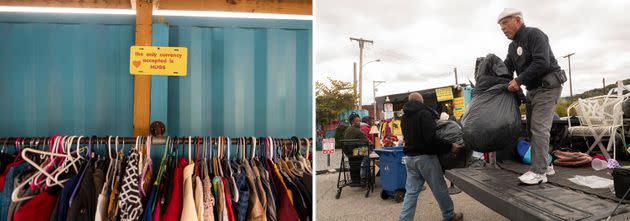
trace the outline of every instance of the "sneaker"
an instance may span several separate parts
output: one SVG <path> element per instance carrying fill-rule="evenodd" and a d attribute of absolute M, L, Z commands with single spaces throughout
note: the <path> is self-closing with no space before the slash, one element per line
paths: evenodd
<path fill-rule="evenodd" d="M 555 169 L 554 171 L 553 165 L 551 165 L 547 167 L 545 175 L 554 175 L 555 173 Z"/>
<path fill-rule="evenodd" d="M 547 178 L 545 174 L 537 174 L 533 172 L 529 171 L 519 177 L 519 180 L 523 183 L 531 185 L 543 183 L 545 183 L 547 182 Z"/>
<path fill-rule="evenodd" d="M 459 212 L 461 213 L 455 213 L 453 217 L 449 220 L 452 221 L 463 221 L 463 213 Z"/>

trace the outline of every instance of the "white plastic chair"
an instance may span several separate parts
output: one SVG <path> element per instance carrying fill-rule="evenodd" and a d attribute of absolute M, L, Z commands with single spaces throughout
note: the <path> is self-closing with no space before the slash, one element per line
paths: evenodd
<path fill-rule="evenodd" d="M 580 123 L 580 126 L 573 126 L 569 120 L 568 132 L 570 136 L 594 137 L 595 141 L 590 146 L 586 154 L 590 153 L 597 145 L 606 159 L 611 159 L 608 151 L 613 150 L 613 159 L 616 159 L 616 135 L 620 134 L 624 147 L 626 146 L 623 121 L 623 114 L 622 105 L 624 101 L 630 98 L 630 93 L 623 95 L 624 90 L 630 91 L 629 87 L 625 87 L 619 80 L 618 87 L 609 91 L 608 95 L 599 96 L 583 99 L 579 99 L 567 108 L 567 115 L 571 116 L 571 110 L 574 110 Z M 605 137 L 609 137 L 607 146 L 605 148 L 602 142 Z M 616 95 L 611 94 L 616 90 Z"/>

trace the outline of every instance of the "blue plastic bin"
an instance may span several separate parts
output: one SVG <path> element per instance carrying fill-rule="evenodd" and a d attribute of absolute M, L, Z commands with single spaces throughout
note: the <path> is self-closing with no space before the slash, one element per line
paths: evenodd
<path fill-rule="evenodd" d="M 406 168 L 402 161 L 404 155 L 402 147 L 388 147 L 390 148 L 377 149 L 374 151 L 379 155 L 380 161 L 380 180 L 383 190 L 384 194 L 391 196 L 395 196 L 397 191 L 399 195 L 400 193 L 404 193 L 405 189 L 406 179 Z"/>

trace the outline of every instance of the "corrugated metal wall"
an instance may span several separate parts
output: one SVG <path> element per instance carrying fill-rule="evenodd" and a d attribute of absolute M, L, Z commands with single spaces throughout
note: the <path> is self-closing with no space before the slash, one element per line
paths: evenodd
<path fill-rule="evenodd" d="M 312 129 L 312 104 L 311 37 L 310 22 L 289 23 L 273 21 L 256 21 L 257 27 L 239 27 L 248 22 L 212 21 L 212 27 L 199 26 L 202 21 L 186 18 L 184 24 L 154 25 L 154 42 L 160 45 L 183 46 L 189 48 L 189 59 L 188 76 L 184 78 L 168 77 L 154 77 L 152 92 L 152 120 L 162 120 L 167 122 L 167 134 L 174 135 L 310 137 Z M 0 112 L 0 136 L 46 136 L 55 134 L 116 135 L 130 135 L 132 130 L 133 98 L 133 78 L 128 72 L 128 51 L 134 40 L 134 24 L 101 24 L 92 20 L 89 24 L 3 23 L 0 16 L 0 73 L 3 79 L 0 83 L 1 100 L 4 106 Z"/>
<path fill-rule="evenodd" d="M 312 127 L 311 72 L 310 31 L 304 30 L 222 28 L 192 27 L 171 27 L 170 45 L 189 47 L 189 78 L 169 78 L 169 121 L 171 133 L 180 134 L 188 134 L 200 131 L 204 134 L 233 136 L 264 135 L 285 137 L 295 135 L 310 136 Z"/>
<path fill-rule="evenodd" d="M 59 134 L 110 134 L 130 135 L 132 130 L 132 107 L 133 79 L 128 73 L 129 53 L 124 53 L 134 42 L 134 28 L 130 25 L 62 24 L 21 23 L 0 23 L 0 91 L 2 107 L 0 109 L 0 136 L 39 136 Z"/>

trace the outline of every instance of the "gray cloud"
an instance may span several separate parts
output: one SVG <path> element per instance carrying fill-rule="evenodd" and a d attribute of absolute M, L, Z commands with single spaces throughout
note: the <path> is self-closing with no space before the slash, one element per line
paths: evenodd
<path fill-rule="evenodd" d="M 372 102 L 372 80 L 384 80 L 388 82 L 380 86 L 377 96 L 446 85 L 454 83 L 453 66 L 458 68 L 458 80 L 466 83 L 468 78 L 472 79 L 472 67 L 476 58 L 492 52 L 504 58 L 509 42 L 500 31 L 496 21 L 497 16 L 504 7 L 514 7 L 523 11 L 526 25 L 540 28 L 548 35 L 556 58 L 575 51 L 571 61 L 574 93 L 579 93 L 589 89 L 601 87 L 601 79 L 605 78 L 608 83 L 630 77 L 630 28 L 630 21 L 624 13 L 630 9 L 630 1 L 616 0 L 597 2 L 585 0 L 571 1 L 570 5 L 563 1 L 549 1 L 541 2 L 492 0 L 483 4 L 473 1 L 398 1 L 359 2 L 348 0 L 320 0 L 316 2 L 315 49 L 315 80 L 324 81 L 328 77 L 352 82 L 352 62 L 358 62 L 359 49 L 356 42 L 351 42 L 348 37 L 361 37 L 374 40 L 376 44 L 365 47 L 364 62 L 380 58 L 383 62 L 370 64 L 364 68 L 364 103 Z M 565 58 L 558 58 L 559 64 L 567 70 L 568 66 Z M 569 95 L 568 86 L 563 90 L 563 95 Z"/>

